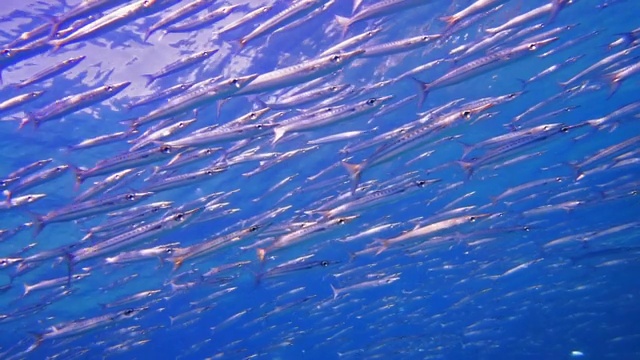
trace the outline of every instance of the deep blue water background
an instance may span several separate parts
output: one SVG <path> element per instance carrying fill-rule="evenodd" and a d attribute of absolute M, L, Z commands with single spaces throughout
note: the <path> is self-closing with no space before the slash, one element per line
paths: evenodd
<path fill-rule="evenodd" d="M 33 343 L 30 332 L 43 332 L 53 325 L 104 313 L 100 305 L 143 290 L 163 289 L 160 299 L 138 318 L 68 340 L 47 341 L 24 357 L 37 359 L 63 352 L 60 358 L 99 358 L 113 345 L 148 339 L 149 343 L 109 355 L 119 358 L 250 358 L 285 359 L 310 358 L 515 359 L 565 359 L 576 349 L 590 359 L 636 359 L 640 357 L 638 253 L 595 257 L 575 262 L 570 259 L 600 249 L 638 246 L 638 225 L 583 245 L 579 240 L 548 249 L 543 244 L 566 235 L 595 232 L 638 221 L 640 200 L 632 194 L 610 201 L 600 196 L 610 181 L 620 180 L 638 190 L 638 166 L 604 172 L 554 189 L 552 194 L 575 188 L 586 188 L 567 200 L 585 200 L 575 210 L 528 216 L 523 212 L 548 204 L 560 203 L 546 194 L 509 206 L 500 202 L 482 211 L 504 214 L 500 220 L 490 220 L 503 227 L 529 227 L 530 231 L 484 233 L 493 223 L 459 229 L 473 236 L 423 254 L 410 256 L 401 249 L 391 249 L 379 255 L 349 256 L 373 241 L 373 237 L 344 244 L 333 240 L 385 221 L 400 222 L 401 226 L 374 237 L 392 237 L 414 227 L 413 219 L 434 216 L 463 195 L 473 193 L 450 208 L 473 205 L 480 207 L 508 188 L 536 179 L 558 176 L 575 177 L 567 162 L 579 161 L 601 149 L 640 134 L 637 117 L 626 116 L 615 130 L 600 130 L 580 140 L 565 136 L 543 143 L 533 151 L 544 151 L 543 155 L 501 169 L 482 168 L 468 181 L 459 166 L 437 167 L 459 159 L 463 148 L 458 142 L 441 142 L 430 157 L 406 167 L 404 162 L 431 148 L 425 147 L 397 161 L 365 172 L 364 179 L 383 181 L 415 169 L 424 178 L 442 178 L 440 183 L 396 204 L 365 211 L 358 220 L 335 233 L 279 253 L 265 264 L 269 267 L 308 253 L 341 263 L 256 283 L 254 274 L 262 270 L 253 251 L 231 246 L 181 270 L 194 270 L 193 280 L 211 267 L 248 259 L 254 263 L 231 272 L 239 277 L 223 285 L 201 283 L 185 292 L 173 294 L 169 283 L 174 275 L 170 265 L 152 261 L 100 268 L 98 259 L 84 264 L 93 275 L 72 286 L 72 292 L 35 314 L 0 325 L 0 351 L 20 352 Z M 130 148 L 125 142 L 69 153 L 61 150 L 86 138 L 125 129 L 119 122 L 145 113 L 149 108 L 127 112 L 123 105 L 133 99 L 185 81 L 200 80 L 217 75 L 231 76 L 261 73 L 309 59 L 341 40 L 334 14 L 349 16 L 352 2 L 338 0 L 328 11 L 298 28 L 273 37 L 267 46 L 263 37 L 240 51 L 231 42 L 251 29 L 212 41 L 210 28 L 193 34 L 153 34 L 146 44 L 141 40 L 146 29 L 159 18 L 158 14 L 137 20 L 101 36 L 31 58 L 3 71 L 2 100 L 18 94 L 6 86 L 67 58 L 86 54 L 87 58 L 70 72 L 27 89 L 47 89 L 44 96 L 24 108 L 31 112 L 64 96 L 109 83 L 132 81 L 132 85 L 112 99 L 64 118 L 18 131 L 17 122 L 5 114 L 0 125 L 1 175 L 39 159 L 53 157 L 56 163 L 86 166 Z M 617 1 L 603 10 L 597 7 L 605 2 L 581 0 L 561 11 L 551 26 L 579 24 L 561 34 L 559 44 L 599 29 L 599 35 L 543 60 L 533 57 L 451 87 L 433 91 L 420 112 L 460 97 L 470 100 L 521 90 L 520 78 L 527 78 L 574 55 L 585 55 L 580 61 L 528 86 L 526 95 L 497 108 L 494 117 L 454 128 L 464 143 L 474 143 L 504 133 L 511 118 L 561 90 L 558 84 L 611 53 L 605 45 L 639 26 L 637 1 Z M 276 205 L 276 201 L 297 187 L 313 184 L 302 180 L 345 158 L 339 152 L 345 143 L 328 144 L 248 178 L 241 176 L 259 165 L 255 162 L 238 165 L 207 183 L 158 194 L 152 201 L 174 200 L 178 205 L 212 192 L 241 189 L 227 200 L 239 212 L 210 222 L 195 224 L 161 238 L 158 243 L 180 242 L 183 246 L 196 243 L 248 218 L 281 205 L 293 206 L 276 224 L 286 222 L 321 198 L 350 190 L 348 180 L 326 191 L 300 192 Z M 411 68 L 443 56 L 455 46 L 481 37 L 481 29 L 497 25 L 546 1 L 513 1 L 480 23 L 454 35 L 440 48 L 427 48 L 386 58 L 356 61 L 334 79 L 359 86 L 391 78 Z M 575 124 L 602 116 L 639 99 L 639 76 L 629 78 L 610 99 L 608 85 L 597 72 L 587 78 L 602 89 L 550 104 L 531 116 L 576 105 L 575 110 L 544 122 Z M 375 41 L 389 41 L 424 33 L 435 34 L 445 29 L 439 17 L 459 10 L 472 1 L 438 2 L 388 17 Z M 66 7 L 55 1 L 26 2 L 10 0 L 0 4 L 0 36 L 5 43 L 43 21 L 39 14 L 59 14 Z M 10 257 L 31 244 L 37 244 L 27 254 L 76 242 L 82 237 L 86 224 L 51 224 L 35 240 L 27 230 L 0 244 L 0 257 Z M 22 299 L 23 285 L 66 274 L 65 262 L 51 261 L 17 279 L 0 298 L 0 314 L 42 302 L 62 289 L 38 291 Z M 344 131 L 379 127 L 378 134 L 416 119 L 415 101 L 398 111 L 369 123 L 365 117 L 320 130 L 278 145 L 274 151 L 287 151 L 305 146 L 306 140 Z M 221 50 L 201 66 L 161 79 L 147 88 L 141 75 L 152 72 L 186 54 L 212 48 Z M 42 214 L 70 202 L 76 193 L 71 173 L 34 191 L 48 196 L 28 209 Z M 240 97 L 225 104 L 218 119 L 213 105 L 199 112 L 197 127 L 225 122 L 251 110 L 253 99 Z M 168 319 L 192 308 L 190 303 L 226 287 L 238 288 L 210 303 L 216 307 L 195 317 L 199 319 L 185 327 Z M 368 280 L 371 274 L 400 274 L 400 280 L 391 284 L 333 299 L 330 285 L 342 287 Z M 0 228 L 9 229 L 30 220 L 23 210 L 0 212 Z M 376 92 L 402 99 L 417 92 L 414 84 L 407 80 Z M 252 201 L 283 178 L 298 173 L 297 178 L 258 202 Z M 448 71 L 451 65 L 443 64 L 417 77 L 430 82 Z M 491 278 L 530 260 L 542 259 L 523 270 L 496 280 Z M 310 298 L 280 313 L 256 321 L 275 308 Z M 348 36 L 364 32 L 373 22 L 354 24 Z M 248 10 L 243 8 L 212 27 L 219 28 Z M 239 320 L 211 330 L 233 315 L 248 310 Z M 346 175 L 343 167 L 337 167 L 321 179 Z M 139 275 L 133 281 L 105 289 L 131 274 Z M 482 245 L 468 244 L 486 236 L 494 239 Z M 0 274 L 3 284 L 9 282 L 8 269 Z M 251 9 L 271 2 L 249 1 Z M 276 9 L 284 9 L 289 2 L 275 1 Z M 606 267 L 601 264 L 619 258 L 624 260 Z M 465 181 L 451 190 L 443 191 L 450 184 Z M 357 153 L 358 162 L 369 153 Z M 120 330 L 132 326 L 140 326 L 132 331 Z M 356 268 L 345 276 L 334 276 Z"/>

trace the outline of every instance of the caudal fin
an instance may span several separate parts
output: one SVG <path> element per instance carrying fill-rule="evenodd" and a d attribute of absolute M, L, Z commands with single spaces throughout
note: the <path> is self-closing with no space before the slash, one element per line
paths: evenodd
<path fill-rule="evenodd" d="M 262 248 L 258 248 L 256 251 L 257 256 L 259 261 L 262 262 L 264 262 L 265 257 L 266 253 L 266 249 Z"/>
<path fill-rule="evenodd" d="M 340 290 L 339 288 L 335 288 L 332 284 L 330 284 L 333 294 L 333 299 L 337 299 L 337 298 L 340 294 Z"/>
<path fill-rule="evenodd" d="M 472 174 L 473 176 L 474 168 L 473 163 L 464 161 L 456 161 L 457 164 L 460 165 L 465 172 L 467 176 L 467 179 L 471 178 Z"/>
<path fill-rule="evenodd" d="M 143 74 L 142 76 L 146 79 L 146 83 L 145 86 L 147 87 L 153 83 L 156 79 L 156 77 L 152 74 Z"/>
<path fill-rule="evenodd" d="M 430 84 L 422 81 L 414 77 L 410 77 L 418 87 L 418 106 L 422 108 L 424 101 L 428 95 L 430 90 Z"/>
<path fill-rule="evenodd" d="M 363 170 L 363 164 L 353 164 L 342 161 L 344 162 L 341 163 L 349 173 L 352 183 L 351 194 L 354 195 L 361 178 L 361 174 Z"/>
<path fill-rule="evenodd" d="M 343 39 L 348 31 L 351 24 L 351 19 L 337 15 L 334 17 L 342 29 L 341 35 Z"/>
<path fill-rule="evenodd" d="M 446 23 L 448 27 L 450 27 L 456 24 L 459 20 L 457 17 L 453 16 L 444 16 L 439 18 L 442 21 Z"/>

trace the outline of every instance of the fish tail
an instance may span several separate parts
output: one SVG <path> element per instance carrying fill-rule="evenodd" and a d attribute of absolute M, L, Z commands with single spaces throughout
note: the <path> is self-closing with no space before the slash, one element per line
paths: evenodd
<path fill-rule="evenodd" d="M 363 1 L 364 0 L 354 0 L 352 8 L 352 14 L 356 12 L 361 5 Z"/>
<path fill-rule="evenodd" d="M 376 256 L 380 254 L 386 250 L 387 250 L 389 245 L 387 240 L 382 240 L 381 244 L 376 253 Z"/>
<path fill-rule="evenodd" d="M 23 285 L 24 289 L 23 293 L 22 298 L 26 297 L 30 292 L 32 288 L 31 286 L 25 283 Z"/>
<path fill-rule="evenodd" d="M 363 164 L 354 164 L 348 163 L 343 161 L 342 164 L 349 173 L 350 177 L 352 181 L 352 186 L 351 191 L 352 195 L 354 194 L 360 181 L 363 168 Z"/>
<path fill-rule="evenodd" d="M 33 331 L 29 331 L 28 333 L 35 338 L 35 341 L 33 345 L 32 345 L 24 351 L 24 353 L 28 353 L 34 350 L 38 347 L 39 347 L 43 340 L 43 334 Z"/>
<path fill-rule="evenodd" d="M 575 181 L 578 181 L 584 178 L 585 176 L 584 172 L 582 170 L 578 164 L 574 162 L 567 162 L 563 163 L 565 164 L 573 170 L 575 174 Z"/>
<path fill-rule="evenodd" d="M 27 210 L 27 214 L 32 218 L 33 226 L 33 238 L 37 237 L 42 230 L 43 230 L 46 225 L 46 224 L 43 220 L 42 216 L 40 216 L 40 215 Z"/>
<path fill-rule="evenodd" d="M 613 74 L 608 74 L 604 75 L 604 77 L 607 82 L 609 82 L 610 86 L 610 90 L 607 99 L 609 99 L 616 93 L 619 88 L 621 84 L 621 81 Z"/>
<path fill-rule="evenodd" d="M 85 170 L 81 168 L 71 164 L 70 163 L 70 167 L 74 173 L 75 180 L 75 184 L 74 186 L 75 190 L 78 190 L 81 184 L 84 182 L 85 178 Z"/>
<path fill-rule="evenodd" d="M 453 16 L 443 16 L 438 19 L 446 23 L 448 27 L 450 27 L 456 24 L 459 20 L 457 17 Z"/>
<path fill-rule="evenodd" d="M 287 128 L 283 126 L 279 126 L 274 128 L 274 137 L 271 144 L 272 144 L 272 146 L 276 145 L 277 142 L 286 134 L 287 130 Z"/>
<path fill-rule="evenodd" d="M 38 125 L 35 121 L 35 117 L 33 113 L 29 112 L 27 112 L 24 118 L 22 118 L 20 123 L 18 127 L 18 130 L 20 130 L 26 126 L 29 122 L 34 122 L 34 123 L 37 129 Z M 1 85 L 1 81 L 0 83 Z"/>
<path fill-rule="evenodd" d="M 410 77 L 418 87 L 418 106 L 421 108 L 423 104 L 429 93 L 430 89 L 430 84 L 422 81 L 414 77 Z"/>
<path fill-rule="evenodd" d="M 145 33 L 143 39 L 144 42 L 147 42 L 148 38 L 155 32 L 155 29 L 151 28 L 149 28 Z"/>
<path fill-rule="evenodd" d="M 259 248 L 256 250 L 257 256 L 260 262 L 264 262 L 265 257 L 266 253 L 266 249 L 262 248 Z"/>
<path fill-rule="evenodd" d="M 72 253 L 65 250 L 65 251 L 64 255 L 67 261 L 68 276 L 67 277 L 67 288 L 70 288 L 71 284 L 71 279 L 73 272 L 73 265 L 75 257 Z"/>
<path fill-rule="evenodd" d="M 332 288 L 333 296 L 334 301 L 340 294 L 340 289 L 335 287 L 331 284 L 330 283 L 331 290 Z"/>
<path fill-rule="evenodd" d="M 351 25 L 351 19 L 349 18 L 336 15 L 335 18 L 339 25 L 341 26 L 342 30 L 341 35 L 343 39 L 345 37 L 350 25 Z"/>
<path fill-rule="evenodd" d="M 527 80 L 518 78 L 517 80 L 521 83 L 522 86 L 521 89 L 524 90 L 528 84 L 528 81 Z"/>
<path fill-rule="evenodd" d="M 152 74 L 143 74 L 142 76 L 146 79 L 146 83 L 145 86 L 147 87 L 153 83 L 156 79 L 156 77 Z"/>
<path fill-rule="evenodd" d="M 173 261 L 174 266 L 172 271 L 175 271 L 179 269 L 182 265 L 185 259 L 183 257 L 179 257 L 174 260 Z"/>
<path fill-rule="evenodd" d="M 468 179 L 472 176 L 474 171 L 473 167 L 473 163 L 464 161 L 456 161 L 457 164 L 460 165 L 465 172 L 467 176 L 467 180 Z"/>

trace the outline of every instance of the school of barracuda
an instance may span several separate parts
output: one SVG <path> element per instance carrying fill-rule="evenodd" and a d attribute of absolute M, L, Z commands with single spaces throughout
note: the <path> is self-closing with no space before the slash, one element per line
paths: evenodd
<path fill-rule="evenodd" d="M 640 6 L 632 0 L 466 0 L 309 0 L 287 1 L 144 0 L 85 0 L 68 5 L 50 1 L 1 7 L 0 49 L 2 135 L 0 251 L 0 280 L 0 359 L 63 359 L 109 357 L 143 358 L 152 347 L 172 358 L 350 358 L 483 359 L 500 354 L 518 354 L 539 359 L 587 356 L 590 344 L 586 329 L 616 321 L 606 304 L 639 318 L 632 290 L 612 285 L 615 276 L 639 268 L 640 106 Z M 598 329 L 607 357 L 637 358 L 640 353 L 617 353 L 616 346 L 636 342 L 640 334 L 611 326 Z M 638 277 L 628 279 L 637 296 Z"/>

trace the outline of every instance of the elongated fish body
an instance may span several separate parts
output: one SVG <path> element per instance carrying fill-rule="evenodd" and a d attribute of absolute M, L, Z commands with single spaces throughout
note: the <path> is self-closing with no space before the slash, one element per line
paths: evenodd
<path fill-rule="evenodd" d="M 195 108 L 230 96 L 247 86 L 259 76 L 255 74 L 245 76 L 230 79 L 226 79 L 220 82 L 214 83 L 218 78 L 213 78 L 211 83 L 200 85 L 195 85 L 187 92 L 170 100 L 164 105 L 144 116 L 134 119 L 133 126 L 136 127 L 149 122 L 181 114 Z"/>
<path fill-rule="evenodd" d="M 319 54 L 318 57 L 339 53 L 348 48 L 354 46 L 358 45 L 376 36 L 383 29 L 380 27 L 378 27 L 347 39 L 335 45 Z"/>
<path fill-rule="evenodd" d="M 385 56 L 410 51 L 424 46 L 441 37 L 439 35 L 423 35 L 414 37 L 368 47 L 364 48 L 365 52 L 361 57 L 366 58 Z"/>
<path fill-rule="evenodd" d="M 346 214 L 364 210 L 395 202 L 423 188 L 428 185 L 439 182 L 439 178 L 434 180 L 420 180 L 398 186 L 392 186 L 388 188 L 371 192 L 346 203 L 336 207 L 323 213 L 324 216 L 328 218 L 332 218 Z"/>
<path fill-rule="evenodd" d="M 45 194 L 30 194 L 11 198 L 4 201 L 0 202 L 0 210 L 6 210 L 13 209 L 30 204 L 39 200 L 47 196 Z"/>
<path fill-rule="evenodd" d="M 104 256 L 127 247 L 137 244 L 148 239 L 158 237 L 170 231 L 186 225 L 201 213 L 204 208 L 197 208 L 191 210 L 168 214 L 161 219 L 147 224 L 142 225 L 124 233 L 95 244 L 89 247 L 79 249 L 68 255 L 71 264 L 75 264 L 95 257 Z"/>
<path fill-rule="evenodd" d="M 506 0 L 478 0 L 465 8 L 454 14 L 450 16 L 441 17 L 440 20 L 444 21 L 450 26 L 454 25 L 463 19 L 480 12 L 489 7 L 493 6 L 497 6 L 501 4 L 506 2 Z"/>
<path fill-rule="evenodd" d="M 130 150 L 131 151 L 135 151 L 145 146 L 162 139 L 173 135 L 183 131 L 189 127 L 192 124 L 196 122 L 196 119 L 188 119 L 190 120 L 179 121 L 177 122 L 156 130 L 150 133 L 132 141 L 134 144 Z"/>
<path fill-rule="evenodd" d="M 32 175 L 21 179 L 14 185 L 10 186 L 10 190 L 5 190 L 4 192 L 7 197 L 7 200 L 10 200 L 12 194 L 18 193 L 42 184 L 53 180 L 65 174 L 70 167 L 67 165 L 61 165 L 50 169 L 43 170 Z"/>
<path fill-rule="evenodd" d="M 166 159 L 173 154 L 175 148 L 165 144 L 148 149 L 143 149 L 133 152 L 128 152 L 97 162 L 95 166 L 89 169 L 76 169 L 76 181 L 78 185 L 88 178 L 107 174 L 126 169 L 149 164 Z"/>
<path fill-rule="evenodd" d="M 362 172 L 367 169 L 394 159 L 398 156 L 422 145 L 435 134 L 447 128 L 463 119 L 469 120 L 473 116 L 493 106 L 492 102 L 473 108 L 468 108 L 445 115 L 438 119 L 425 125 L 417 127 L 405 132 L 400 137 L 381 146 L 369 157 L 363 162 L 359 164 L 351 164 L 343 161 L 342 164 L 348 171 L 352 180 L 352 188 L 351 193 L 355 194 Z"/>
<path fill-rule="evenodd" d="M 555 135 L 568 132 L 570 128 L 562 124 L 558 123 L 556 124 L 548 124 L 542 127 L 536 127 L 541 130 L 534 132 L 525 136 L 514 139 L 488 152 L 482 156 L 474 160 L 468 161 L 458 161 L 458 164 L 467 172 L 467 176 L 471 176 L 473 172 L 481 167 L 494 163 L 506 157 L 513 156 L 514 152 L 533 145 L 545 140 Z M 575 128 L 582 125 L 574 126 Z"/>
<path fill-rule="evenodd" d="M 206 148 L 204 149 L 193 149 L 195 150 L 180 153 L 175 156 L 165 165 L 159 166 L 154 169 L 154 173 L 158 173 L 166 171 L 174 170 L 192 163 L 198 161 L 208 158 L 214 155 L 223 148 Z"/>
<path fill-rule="evenodd" d="M 306 241 L 320 234 L 334 229 L 350 222 L 358 218 L 360 216 L 348 216 L 339 218 L 320 221 L 312 225 L 306 226 L 300 229 L 278 237 L 268 248 L 260 248 L 257 250 L 257 254 L 260 261 L 263 261 L 267 253 L 272 253 L 279 250 L 290 247 L 301 242 Z"/>
<path fill-rule="evenodd" d="M 111 211 L 120 209 L 137 203 L 147 199 L 154 193 L 145 191 L 144 193 L 133 193 L 121 194 L 109 197 L 105 197 L 97 200 L 89 200 L 82 202 L 74 203 L 57 210 L 52 211 L 45 215 L 35 219 L 34 233 L 38 234 L 47 224 L 74 220 Z"/>
<path fill-rule="evenodd" d="M 286 132 L 310 130 L 337 123 L 368 114 L 374 113 L 394 96 L 384 96 L 386 97 L 371 98 L 354 105 L 347 105 L 338 107 L 314 117 L 294 122 L 291 122 L 285 125 L 275 127 L 274 132 L 274 138 L 271 144 L 274 144 L 282 138 Z"/>
<path fill-rule="evenodd" d="M 146 186 L 143 190 L 154 192 L 176 189 L 182 187 L 192 185 L 206 180 L 219 173 L 226 171 L 227 167 L 214 167 L 200 170 L 193 172 L 160 179 Z"/>
<path fill-rule="evenodd" d="M 214 37 L 218 37 L 221 35 L 239 28 L 246 25 L 252 21 L 256 18 L 271 11 L 274 5 L 265 5 L 254 10 L 246 14 L 239 19 L 228 24 L 213 33 Z"/>
<path fill-rule="evenodd" d="M 130 85 L 130 82 L 123 82 L 103 86 L 78 94 L 68 96 L 53 103 L 33 113 L 27 115 L 22 121 L 20 128 L 24 127 L 27 123 L 32 122 L 36 128 L 45 122 L 60 118 L 73 113 L 91 105 L 101 102 L 114 96 Z"/>
<path fill-rule="evenodd" d="M 241 46 L 245 46 L 248 42 L 266 34 L 273 29 L 282 25 L 287 22 L 293 21 L 308 14 L 323 4 L 324 0 L 299 0 L 278 14 L 262 23 L 248 35 L 239 40 Z"/>
<path fill-rule="evenodd" d="M 423 97 L 420 101 L 421 104 L 424 98 L 431 90 L 453 85 L 490 71 L 504 66 L 509 63 L 522 59 L 527 55 L 538 51 L 545 46 L 559 39 L 556 37 L 529 43 L 524 43 L 511 48 L 500 51 L 472 61 L 449 72 L 441 77 L 430 83 L 422 83 L 422 93 Z"/>
<path fill-rule="evenodd" d="M 73 200 L 77 203 L 82 202 L 88 200 L 92 198 L 100 193 L 108 187 L 116 184 L 125 179 L 126 176 L 133 172 L 133 169 L 125 169 L 109 176 L 103 180 L 95 183 L 95 184 L 79 195 Z"/>
<path fill-rule="evenodd" d="M 0 103 L 0 113 L 6 112 L 10 110 L 14 109 L 22 105 L 26 104 L 39 98 L 46 92 L 43 91 L 35 91 L 19 95 L 4 101 Z"/>
<path fill-rule="evenodd" d="M 66 338 L 83 334 L 99 329 L 136 316 L 147 308 L 135 308 L 131 309 L 127 309 L 119 312 L 106 314 L 86 319 L 73 321 L 57 326 L 53 326 L 49 328 L 49 331 L 39 334 L 35 334 L 36 338 L 36 343 L 29 348 L 27 352 L 32 351 L 44 341 L 48 340 Z"/>
<path fill-rule="evenodd" d="M 140 98 L 124 106 L 129 110 L 134 108 L 147 105 L 173 97 L 178 95 L 190 89 L 194 84 L 194 82 L 186 82 L 184 83 L 178 84 L 171 87 L 167 88 L 148 96 Z"/>
<path fill-rule="evenodd" d="M 218 48 L 213 50 L 207 50 L 196 53 L 180 59 L 164 67 L 156 73 L 143 75 L 147 80 L 147 86 L 154 82 L 156 80 L 195 65 L 209 58 L 218 52 Z"/>
<path fill-rule="evenodd" d="M 189 32 L 201 29 L 205 27 L 213 24 L 218 21 L 223 19 L 233 12 L 239 5 L 235 4 L 236 5 L 225 6 L 210 12 L 193 20 L 182 23 L 177 24 L 167 27 L 166 32 L 169 33 L 176 33 Z"/>
<path fill-rule="evenodd" d="M 394 13 L 430 3 L 428 0 L 382 0 L 374 3 L 370 6 L 357 13 L 350 18 L 336 16 L 336 20 L 343 29 L 343 37 L 349 29 L 349 27 L 356 23 L 370 19 L 389 15 Z"/>
<path fill-rule="evenodd" d="M 30 85 L 36 83 L 52 78 L 69 70 L 76 66 L 86 58 L 86 56 L 77 56 L 63 61 L 60 63 L 45 69 L 35 74 L 29 78 L 22 81 L 12 85 L 17 88 L 22 88 Z"/>
<path fill-rule="evenodd" d="M 79 143 L 72 145 L 66 147 L 66 150 L 71 151 L 81 150 L 108 144 L 122 140 L 127 138 L 133 133 L 130 131 L 120 131 L 114 133 L 96 136 L 96 137 L 84 140 Z"/>
<path fill-rule="evenodd" d="M 214 129 L 210 131 L 189 135 L 183 138 L 170 141 L 165 144 L 172 147 L 181 147 L 200 146 L 224 143 L 243 139 L 261 135 L 266 133 L 278 124 L 250 124 L 232 128 Z"/>
<path fill-rule="evenodd" d="M 276 102 L 265 102 L 266 106 L 274 110 L 282 110 L 295 108 L 299 106 L 314 102 L 340 92 L 348 88 L 350 85 L 343 84 L 341 85 L 332 85 L 320 88 L 283 98 L 279 98 Z"/>
<path fill-rule="evenodd" d="M 175 23 L 186 18 L 194 13 L 199 11 L 214 3 L 216 0 L 195 0 L 178 9 L 163 17 L 157 22 L 150 27 L 146 32 L 144 38 L 144 42 L 156 31 L 160 29 Z"/>
<path fill-rule="evenodd" d="M 54 47 L 54 50 L 72 43 L 80 41 L 95 35 L 99 32 L 106 31 L 119 26 L 123 23 L 129 22 L 153 12 L 157 10 L 158 7 L 163 6 L 162 0 L 138 0 L 125 5 L 107 14 L 95 21 L 80 28 L 65 38 L 50 40 L 49 44 Z"/>
<path fill-rule="evenodd" d="M 225 247 L 238 242 L 257 232 L 261 228 L 257 224 L 248 228 L 239 230 L 223 236 L 217 236 L 213 238 L 187 247 L 175 249 L 173 256 L 169 259 L 174 263 L 174 270 L 178 269 L 186 260 L 194 260 L 212 253 Z"/>
<path fill-rule="evenodd" d="M 364 50 L 356 50 L 351 52 L 327 56 L 307 61 L 288 67 L 276 70 L 260 75 L 248 85 L 233 94 L 234 96 L 254 94 L 279 89 L 309 81 L 331 73 L 344 67 L 357 58 L 364 54 Z"/>

